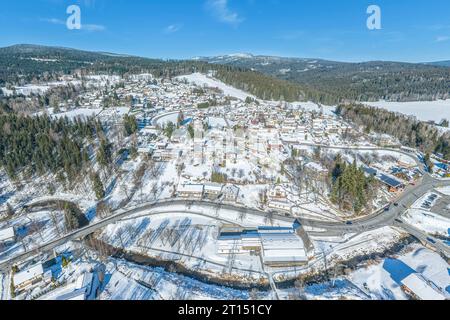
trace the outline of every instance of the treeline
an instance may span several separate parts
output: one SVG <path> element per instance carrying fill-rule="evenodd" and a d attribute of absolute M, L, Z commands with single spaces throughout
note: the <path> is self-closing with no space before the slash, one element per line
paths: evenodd
<path fill-rule="evenodd" d="M 288 101 L 288 102 L 312 100 L 313 101 L 327 104 L 335 101 L 333 97 L 325 92 L 313 89 L 305 85 L 300 85 L 290 82 L 265 75 L 261 73 L 244 69 L 229 66 L 215 65 L 208 65 L 208 67 L 216 70 L 215 77 L 227 84 L 250 93 L 263 100 Z"/>
<path fill-rule="evenodd" d="M 57 173 L 65 173 L 69 179 L 76 176 L 80 171 L 85 163 L 89 162 L 89 155 L 86 147 L 87 141 L 93 141 L 97 134 L 103 131 L 101 124 L 93 119 L 83 120 L 79 119 L 71 120 L 67 118 L 62 118 L 55 120 L 47 116 L 28 117 L 10 113 L 8 114 L 0 114 L 1 141 L 0 146 L 0 166 L 5 169 L 10 178 L 15 180 L 22 171 L 28 175 L 37 174 L 41 175 L 48 172 Z"/>
<path fill-rule="evenodd" d="M 332 185 L 331 194 L 330 198 L 333 203 L 339 206 L 339 209 L 353 212 L 357 214 L 361 213 L 365 209 L 370 209 L 372 202 L 376 195 L 376 181 L 374 177 L 366 177 L 362 168 L 357 166 L 356 161 L 349 165 L 338 155 L 335 160 L 334 168 L 331 172 L 330 177 Z"/>
<path fill-rule="evenodd" d="M 365 128 L 366 132 L 375 132 L 390 135 L 398 139 L 402 145 L 418 149 L 425 153 L 443 153 L 445 160 L 450 160 L 450 133 L 441 134 L 435 125 L 420 121 L 414 117 L 388 111 L 384 109 L 357 104 L 349 104 L 347 105 L 339 105 L 336 110 L 337 114 L 341 116 L 345 119 Z"/>

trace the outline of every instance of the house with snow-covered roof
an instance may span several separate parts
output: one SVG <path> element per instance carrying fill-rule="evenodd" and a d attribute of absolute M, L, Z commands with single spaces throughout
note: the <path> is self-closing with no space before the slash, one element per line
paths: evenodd
<path fill-rule="evenodd" d="M 449 299 L 444 294 L 434 283 L 427 279 L 422 275 L 418 273 L 412 273 L 402 281 L 403 286 L 402 287 L 405 291 L 407 293 L 417 300 L 444 300 Z"/>
<path fill-rule="evenodd" d="M 177 189 L 178 196 L 182 198 L 193 199 L 201 199 L 203 196 L 204 189 L 204 185 L 202 184 L 180 184 Z"/>
<path fill-rule="evenodd" d="M 7 245 L 9 245 L 15 242 L 16 238 L 14 228 L 12 227 L 11 227 L 4 229 L 0 230 L 0 244 Z"/>
<path fill-rule="evenodd" d="M 51 274 L 44 274 L 44 269 L 42 263 L 35 265 L 26 270 L 14 274 L 13 278 L 14 286 L 15 290 L 20 291 L 26 290 L 38 284 L 44 280 L 48 283 L 51 279 Z"/>

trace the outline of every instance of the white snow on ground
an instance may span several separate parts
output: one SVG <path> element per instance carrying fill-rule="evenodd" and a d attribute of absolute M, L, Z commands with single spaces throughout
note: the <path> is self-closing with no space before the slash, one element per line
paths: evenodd
<path fill-rule="evenodd" d="M 100 296 L 100 300 L 181 300 L 217 300 L 221 299 L 238 300 L 247 300 L 249 297 L 249 293 L 243 290 L 239 290 L 203 283 L 194 279 L 174 273 L 166 272 L 161 268 L 145 267 L 121 260 L 110 259 L 111 262 L 107 264 L 107 269 L 106 282 Z"/>
<path fill-rule="evenodd" d="M 44 112 L 39 112 L 35 114 L 38 115 L 43 115 L 47 113 L 48 114 L 53 118 L 57 119 L 66 117 L 72 120 L 79 117 L 84 118 L 96 116 L 102 112 L 102 108 L 80 108 L 65 112 L 58 113 L 54 113 L 53 108 L 49 108 Z"/>
<path fill-rule="evenodd" d="M 57 238 L 59 233 L 61 234 L 65 231 L 64 220 L 64 216 L 62 212 L 55 211 L 54 216 L 55 220 L 53 220 L 50 211 L 42 211 L 38 212 L 31 212 L 26 215 L 18 216 L 7 222 L 0 223 L 0 229 L 5 229 L 12 226 L 15 230 L 18 241 L 11 245 L 3 247 L 0 251 L 0 262 L 5 261 L 39 246 Z"/>
<path fill-rule="evenodd" d="M 54 118 L 62 118 L 66 117 L 70 119 L 74 119 L 80 117 L 92 117 L 98 114 L 103 110 L 99 108 L 95 109 L 80 109 L 82 108 L 78 109 L 53 115 Z"/>
<path fill-rule="evenodd" d="M 224 118 L 212 117 L 208 117 L 207 122 L 211 127 L 216 127 L 218 128 L 227 127 L 227 124 Z M 229 121 L 229 125 L 232 127 L 234 124 L 233 122 Z"/>
<path fill-rule="evenodd" d="M 318 104 L 317 104 L 313 102 L 310 101 L 306 102 L 297 102 L 289 103 L 292 105 L 301 109 L 312 112 L 313 111 L 319 112 L 320 108 Z M 322 110 L 324 114 L 329 115 L 335 115 L 336 106 L 330 106 L 322 105 Z"/>
<path fill-rule="evenodd" d="M 202 271 L 207 274 L 246 281 L 259 281 L 263 276 L 259 257 L 244 254 L 234 257 L 218 254 L 218 244 L 216 240 L 220 225 L 232 223 L 248 227 L 256 227 L 267 223 L 264 217 L 245 215 L 241 216 L 235 211 L 224 209 L 215 210 L 207 209 L 196 206 L 191 206 L 190 210 L 199 214 L 185 214 L 186 207 L 182 205 L 174 205 L 169 208 L 164 208 L 165 214 L 155 209 L 135 215 L 121 222 L 107 226 L 99 238 L 116 247 L 125 248 L 129 251 L 144 254 L 148 256 L 170 261 L 174 260 L 190 268 Z M 274 221 L 274 225 L 289 226 L 287 222 Z M 159 214 L 150 215 L 152 211 Z"/>
<path fill-rule="evenodd" d="M 450 186 L 446 186 L 448 187 L 444 187 L 436 188 L 435 190 L 447 196 L 450 196 Z"/>
<path fill-rule="evenodd" d="M 316 258 L 308 265 L 316 270 L 323 270 L 325 266 L 324 255 L 327 257 L 326 262 L 329 269 L 337 264 L 340 265 L 344 262 L 356 257 L 373 254 L 375 252 L 381 253 L 399 241 L 405 234 L 393 227 L 384 227 L 379 229 L 362 233 L 357 235 L 349 233 L 341 236 L 333 237 L 314 236 L 310 235 L 312 241 L 315 249 Z M 305 270 L 298 270 L 292 270 L 278 271 L 274 273 L 274 279 L 277 281 L 281 279 L 289 278 L 299 274 L 304 273 Z"/>
<path fill-rule="evenodd" d="M 323 251 L 330 256 L 330 261 L 337 261 L 348 260 L 356 256 L 361 255 L 369 254 L 375 251 L 384 251 L 385 248 L 397 242 L 404 234 L 397 229 L 392 227 L 384 227 L 379 229 L 363 233 L 355 236 L 347 235 L 345 236 L 351 236 L 344 242 L 329 242 L 321 240 L 317 241 L 317 240 L 314 241 L 317 253 Z M 319 238 L 311 237 L 315 239 Z"/>
<path fill-rule="evenodd" d="M 51 89 L 57 87 L 71 85 L 76 86 L 80 86 L 83 82 L 80 80 L 71 80 L 67 81 L 60 81 L 48 82 L 40 84 L 28 84 L 21 86 L 14 87 L 15 91 L 10 89 L 0 88 L 6 96 L 10 96 L 15 93 L 27 96 L 34 94 L 44 94 Z M 120 82 L 121 78 L 120 76 L 108 75 L 89 75 L 84 77 L 86 87 L 98 87 L 108 85 L 106 84 L 112 85 Z"/>
<path fill-rule="evenodd" d="M 389 102 L 385 101 L 371 102 L 367 102 L 364 104 L 376 107 L 386 109 L 390 111 L 398 112 L 403 114 L 416 116 L 420 120 L 424 121 L 428 121 L 432 120 L 438 123 L 445 118 L 450 120 L 450 99 L 446 100 L 428 101 L 400 102 Z"/>
<path fill-rule="evenodd" d="M 177 77 L 177 79 L 182 80 L 186 80 L 191 83 L 195 84 L 202 87 L 206 87 L 217 88 L 224 92 L 225 95 L 231 96 L 244 101 L 248 97 L 255 98 L 255 97 L 243 91 L 227 85 L 220 81 L 203 74 L 199 73 L 192 73 L 194 74 Z"/>
<path fill-rule="evenodd" d="M 416 228 L 432 235 L 437 234 L 445 236 L 449 236 L 450 224 L 450 220 L 442 216 L 433 213 L 428 211 L 417 209 L 408 210 L 406 214 L 402 216 L 403 220 Z"/>
<path fill-rule="evenodd" d="M 369 298 L 367 294 L 352 283 L 345 279 L 336 279 L 336 280 L 327 282 L 310 285 L 303 288 L 303 294 L 307 300 L 363 300 Z M 290 288 L 288 289 L 279 289 L 278 292 L 281 300 L 291 300 L 293 296 L 294 298 L 299 295 L 298 289 Z"/>
<path fill-rule="evenodd" d="M 416 166 L 416 162 L 414 158 L 413 157 L 400 152 L 385 150 L 376 150 L 372 151 L 368 150 L 358 150 L 354 152 L 356 152 L 362 154 L 376 154 L 379 158 L 386 157 L 391 157 L 397 161 L 399 161 L 410 166 Z M 386 161 L 382 160 L 384 161 L 380 161 L 380 165 L 381 164 L 385 162 L 389 162 L 390 161 Z M 387 163 L 390 165 L 397 165 L 397 163 Z"/>
<path fill-rule="evenodd" d="M 372 299 L 385 299 L 404 300 L 408 298 L 401 288 L 401 281 L 414 272 L 422 273 L 425 277 L 430 280 L 448 294 L 450 294 L 450 271 L 447 262 L 440 257 L 440 255 L 418 244 L 413 244 L 407 248 L 407 250 L 396 259 L 385 259 L 379 263 L 370 265 L 365 268 L 361 268 L 354 272 L 348 277 L 350 281 L 372 296 Z"/>
<path fill-rule="evenodd" d="M 46 196 L 36 197 L 26 205 L 32 206 L 31 205 L 49 201 L 54 201 L 61 200 L 70 202 L 74 203 L 85 213 L 89 210 L 96 206 L 96 201 L 92 199 L 87 199 L 84 197 L 78 194 L 62 193 L 58 193 L 58 195 L 52 196 Z"/>
<path fill-rule="evenodd" d="M 179 111 L 175 111 L 177 112 L 171 112 L 158 116 L 153 119 L 154 125 L 158 125 L 162 126 L 166 125 L 170 122 L 172 122 L 174 124 L 176 124 L 178 119 L 179 113 Z"/>

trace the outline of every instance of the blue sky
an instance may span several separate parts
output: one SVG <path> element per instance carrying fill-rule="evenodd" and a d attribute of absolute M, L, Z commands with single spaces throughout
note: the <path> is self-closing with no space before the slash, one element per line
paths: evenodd
<path fill-rule="evenodd" d="M 450 60 L 450 1 L 444 0 L 226 0 L 3 0 L 0 12 L 0 46 L 24 43 L 64 46 L 88 50 L 113 52 L 160 58 L 189 58 L 200 55 L 213 55 L 243 52 L 249 53 L 327 59 L 346 61 L 390 60 L 415 62 Z M 67 18 L 66 9 L 71 4 L 80 5 L 82 14 L 81 21 L 83 26 L 82 30 L 68 30 L 64 24 Z M 372 4 L 379 5 L 382 13 L 382 29 L 370 31 L 366 28 L 367 7 Z"/>

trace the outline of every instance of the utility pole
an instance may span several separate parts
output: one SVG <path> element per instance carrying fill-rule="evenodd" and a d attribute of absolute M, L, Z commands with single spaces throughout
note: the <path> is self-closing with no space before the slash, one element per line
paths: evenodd
<path fill-rule="evenodd" d="M 322 250 L 323 257 L 324 259 L 324 263 L 325 269 L 326 279 L 329 280 L 328 267 L 327 263 L 327 259 L 326 254 L 324 250 Z"/>
<path fill-rule="evenodd" d="M 332 286 L 334 289 L 335 285 L 335 284 L 338 272 L 340 267 L 342 267 L 341 265 L 337 263 L 334 268 L 334 275 L 332 283 Z"/>

